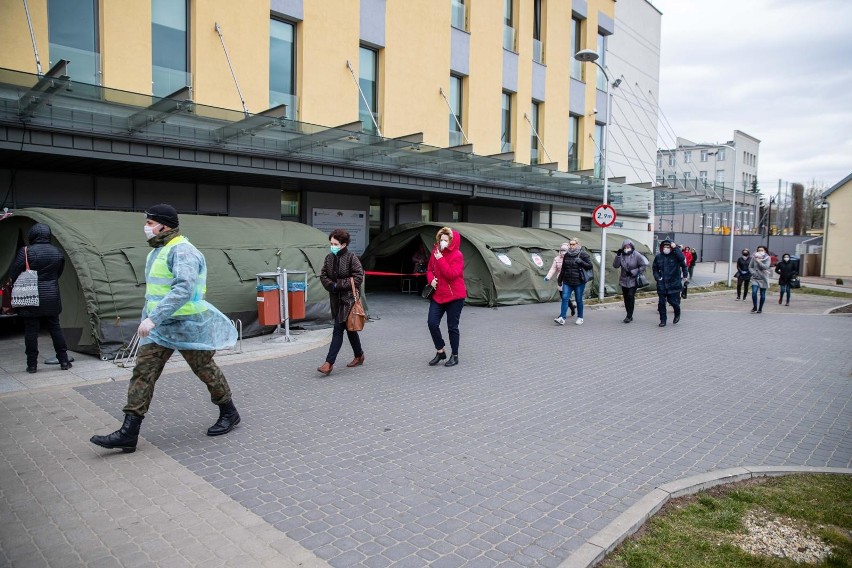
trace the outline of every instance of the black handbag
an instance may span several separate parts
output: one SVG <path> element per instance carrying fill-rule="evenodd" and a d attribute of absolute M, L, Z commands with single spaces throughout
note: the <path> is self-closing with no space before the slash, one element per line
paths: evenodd
<path fill-rule="evenodd" d="M 435 288 L 429 284 L 426 284 L 423 289 L 421 293 L 421 296 L 425 299 L 429 299 L 434 292 Z"/>
<path fill-rule="evenodd" d="M 649 282 L 647 278 L 644 273 L 641 271 L 635 276 L 637 288 L 643 288 L 649 286 Z"/>
<path fill-rule="evenodd" d="M 793 277 L 795 278 L 790 279 L 789 284 L 791 288 L 796 289 L 798 289 L 802 286 L 798 277 Z"/>

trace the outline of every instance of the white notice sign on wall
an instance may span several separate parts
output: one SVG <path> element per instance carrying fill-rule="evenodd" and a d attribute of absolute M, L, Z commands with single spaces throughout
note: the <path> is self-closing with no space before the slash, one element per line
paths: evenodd
<path fill-rule="evenodd" d="M 368 219 L 366 211 L 332 209 L 318 208 L 312 208 L 312 226 L 328 235 L 335 229 L 343 229 L 349 232 L 351 241 L 348 247 L 354 254 L 361 255 L 367 246 L 368 232 Z"/>

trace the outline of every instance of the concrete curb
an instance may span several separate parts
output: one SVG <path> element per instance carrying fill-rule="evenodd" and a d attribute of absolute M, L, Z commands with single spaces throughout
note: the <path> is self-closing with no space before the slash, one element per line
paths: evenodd
<path fill-rule="evenodd" d="M 799 466 L 747 466 L 718 470 L 688 477 L 660 485 L 643 497 L 597 533 L 559 564 L 559 568 L 591 568 L 601 561 L 622 542 L 634 533 L 672 498 L 688 495 L 715 486 L 758 477 L 770 477 L 806 473 L 820 473 L 852 475 L 852 469 L 842 468 Z"/>
<path fill-rule="evenodd" d="M 842 305 L 833 307 L 828 309 L 823 312 L 823 315 L 839 315 L 841 316 L 846 315 L 850 315 L 848 314 L 841 313 L 837 314 L 831 313 L 838 309 L 845 308 L 849 306 L 852 306 L 852 303 L 847 303 Z"/>

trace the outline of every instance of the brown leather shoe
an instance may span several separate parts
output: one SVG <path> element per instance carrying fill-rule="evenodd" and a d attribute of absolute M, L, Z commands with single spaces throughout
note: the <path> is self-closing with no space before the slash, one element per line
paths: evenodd
<path fill-rule="evenodd" d="M 363 352 L 361 355 L 356 357 L 349 363 L 345 366 L 352 368 L 350 367 L 355 367 L 363 364 L 365 360 L 365 356 Z"/>
<path fill-rule="evenodd" d="M 317 369 L 318 372 L 327 376 L 332 372 L 333 366 L 331 363 L 325 362 Z"/>

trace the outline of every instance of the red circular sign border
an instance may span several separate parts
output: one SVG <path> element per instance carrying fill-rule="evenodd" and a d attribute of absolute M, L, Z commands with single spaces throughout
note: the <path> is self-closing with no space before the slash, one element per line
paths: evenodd
<path fill-rule="evenodd" d="M 608 228 L 612 226 L 615 222 L 617 218 L 617 213 L 615 209 L 611 205 L 605 204 L 601 204 L 596 207 L 593 211 L 592 220 L 598 227 L 603 228 Z M 604 207 L 611 209 L 613 213 L 613 218 L 611 223 L 604 225 L 598 223 L 596 219 L 596 215 L 597 211 Z"/>

